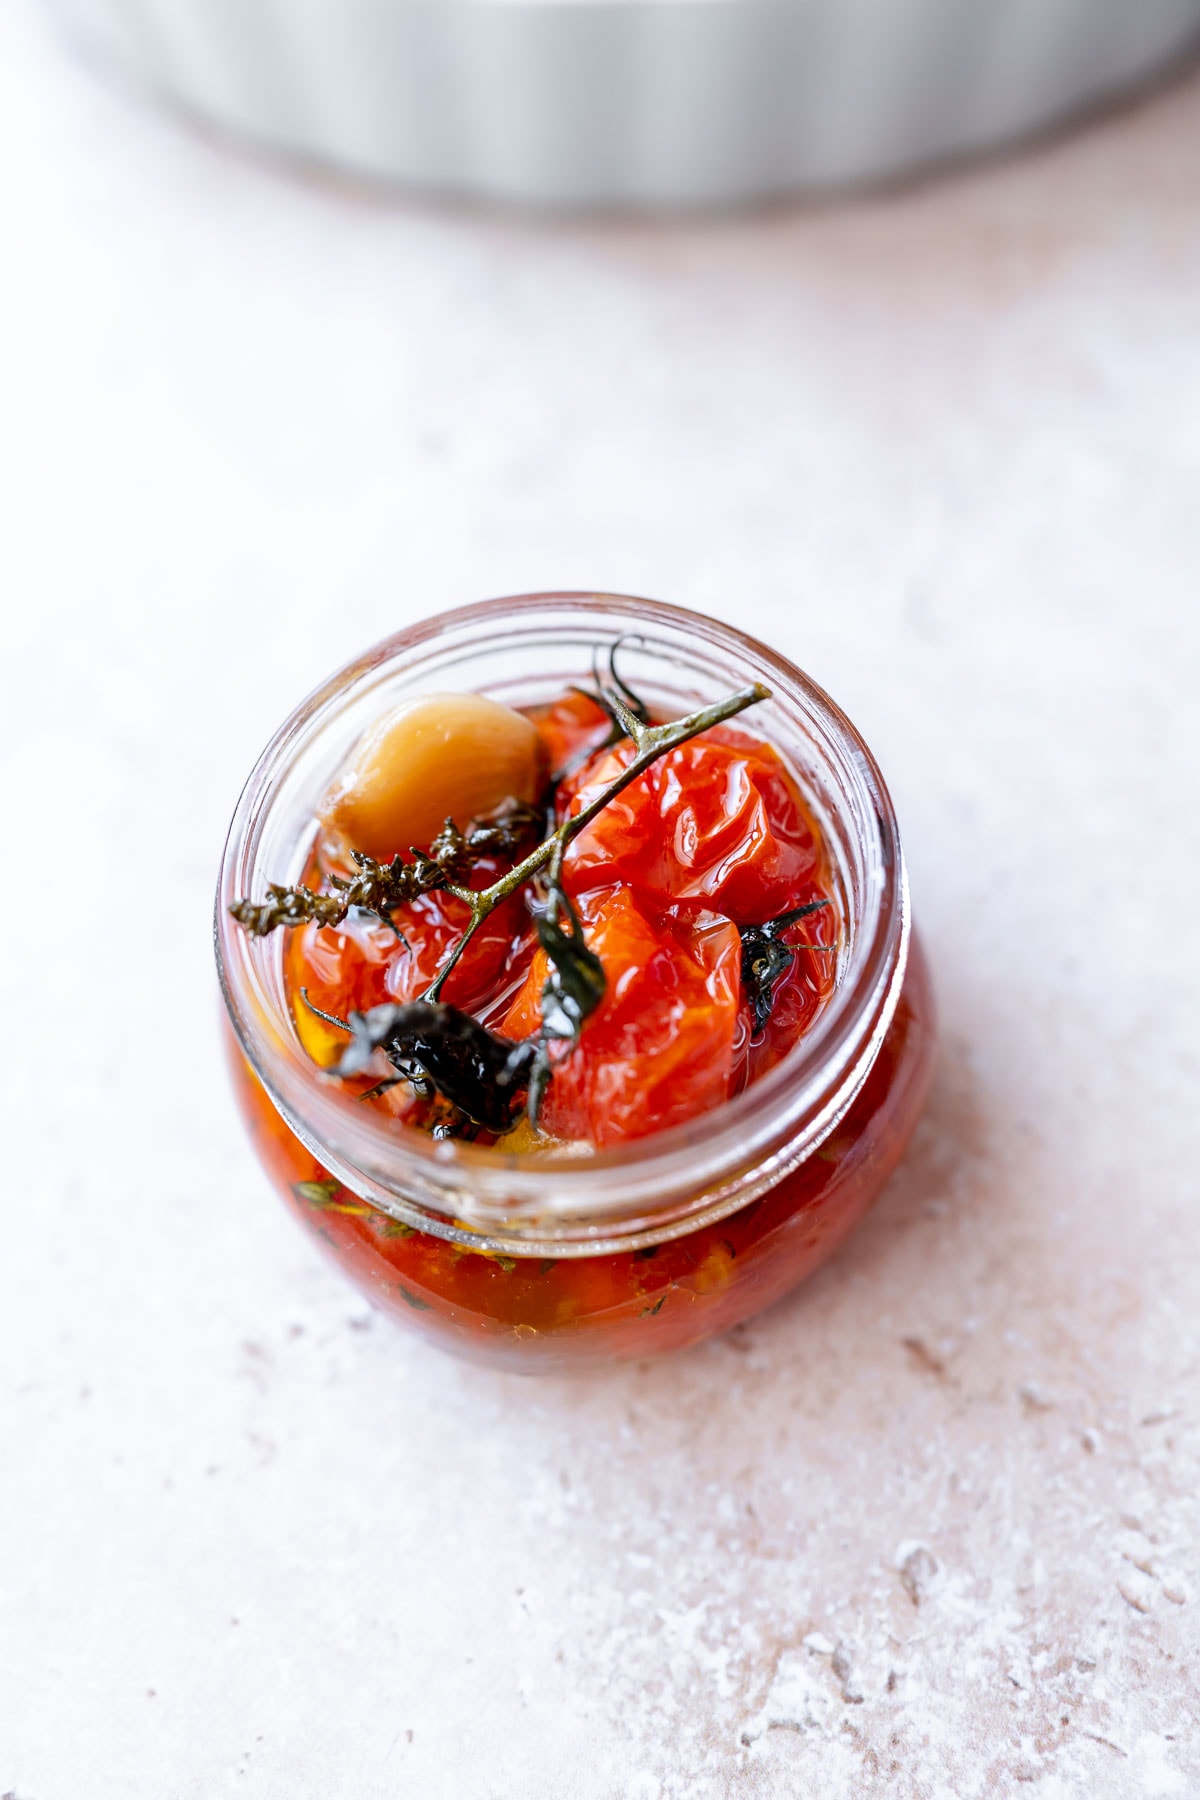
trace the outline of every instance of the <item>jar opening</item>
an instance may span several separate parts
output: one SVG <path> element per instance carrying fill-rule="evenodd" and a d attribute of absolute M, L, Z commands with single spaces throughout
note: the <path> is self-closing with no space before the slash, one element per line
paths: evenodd
<path fill-rule="evenodd" d="M 238 802 L 222 862 L 215 921 L 216 952 L 225 1000 L 241 1050 L 290 1128 L 353 1192 L 399 1219 L 482 1247 L 588 1255 L 678 1234 L 746 1204 L 818 1148 L 848 1107 L 866 1077 L 896 1007 L 907 954 L 908 903 L 901 851 L 891 800 L 870 752 L 844 714 L 800 671 L 770 648 L 714 619 L 656 602 L 605 594 L 565 593 L 515 597 L 451 611 L 394 635 L 337 673 L 296 709 L 263 752 Z M 781 1061 L 731 1100 L 685 1124 L 589 1155 L 502 1152 L 457 1140 L 435 1141 L 357 1105 L 311 1062 L 300 1045 L 283 981 L 283 955 L 277 939 L 252 940 L 229 918 L 230 901 L 301 877 L 311 847 L 315 815 L 333 776 L 366 728 L 400 702 L 423 692 L 478 691 L 512 704 L 536 703 L 589 676 L 593 657 L 619 642 L 622 674 L 664 716 L 683 714 L 751 681 L 772 689 L 745 722 L 784 755 L 827 842 L 841 917 L 839 968 L 834 992 L 810 1029 Z"/>

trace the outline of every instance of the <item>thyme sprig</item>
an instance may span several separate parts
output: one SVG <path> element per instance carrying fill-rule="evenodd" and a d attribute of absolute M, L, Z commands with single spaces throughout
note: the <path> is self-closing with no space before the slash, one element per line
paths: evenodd
<path fill-rule="evenodd" d="M 320 927 L 339 926 L 353 908 L 373 912 L 396 931 L 392 912 L 426 893 L 462 882 L 481 856 L 517 851 L 539 819 L 533 808 L 510 802 L 489 818 L 472 821 L 465 833 L 448 817 L 427 852 L 413 850 L 413 862 L 405 862 L 398 854 L 386 865 L 357 849 L 350 852 L 357 873 L 349 877 L 331 876 L 333 893 L 321 893 L 302 885 L 291 887 L 268 884 L 268 899 L 258 905 L 244 898 L 231 904 L 230 914 L 253 936 L 265 936 L 278 927 L 295 927 L 311 921 Z"/>
<path fill-rule="evenodd" d="M 771 1014 L 776 986 L 795 962 L 795 950 L 781 940 L 780 934 L 790 926 L 831 904 L 826 897 L 792 909 L 762 925 L 739 925 L 741 940 L 741 971 L 743 986 L 753 1019 L 755 1036 L 763 1032 Z"/>
<path fill-rule="evenodd" d="M 312 921 L 319 926 L 337 926 L 343 921 L 350 905 L 336 893 L 322 894 L 302 885 L 290 887 L 268 882 L 266 900 L 258 904 L 244 897 L 231 903 L 229 910 L 232 916 L 252 937 L 266 936 L 278 927 L 293 928 Z"/>

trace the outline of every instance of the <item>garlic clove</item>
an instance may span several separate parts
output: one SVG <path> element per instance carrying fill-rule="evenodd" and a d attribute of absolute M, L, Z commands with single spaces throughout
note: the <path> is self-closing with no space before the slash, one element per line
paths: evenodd
<path fill-rule="evenodd" d="M 321 816 L 323 825 L 347 844 L 385 862 L 397 853 L 407 857 L 411 847 L 427 848 L 448 816 L 464 829 L 471 820 L 492 812 L 509 799 L 531 804 L 545 781 L 541 738 L 529 718 L 482 695 L 459 693 L 425 696 L 407 703 L 368 732 L 332 791 Z"/>

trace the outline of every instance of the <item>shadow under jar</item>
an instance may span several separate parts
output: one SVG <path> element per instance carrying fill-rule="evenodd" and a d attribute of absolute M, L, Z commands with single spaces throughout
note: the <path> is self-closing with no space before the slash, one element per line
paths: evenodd
<path fill-rule="evenodd" d="M 795 667 L 763 644 L 705 616 L 630 597 L 570 592 L 499 600 L 443 614 L 395 635 L 335 675 L 292 715 L 265 750 L 239 801 L 223 857 L 216 911 L 216 953 L 230 1024 L 231 1063 L 239 1102 L 262 1162 L 289 1205 L 372 1302 L 453 1351 L 517 1370 L 554 1369 L 661 1353 L 725 1330 L 771 1304 L 821 1264 L 875 1201 L 910 1137 L 926 1094 L 933 1057 L 935 1014 L 927 966 L 911 927 L 902 853 L 892 803 L 870 752 L 843 713 Z M 784 757 L 828 851 L 831 898 L 837 913 L 837 973 L 823 1011 L 783 1059 L 725 1104 L 662 1132 L 588 1154 L 507 1151 L 455 1139 L 437 1140 L 359 1103 L 309 1058 L 297 1035 L 281 937 L 250 938 L 228 914 L 234 899 L 302 879 L 311 859 L 321 804 L 363 734 L 396 707 L 424 693 L 480 692 L 513 707 L 549 703 L 619 642 L 621 675 L 661 719 L 687 714 L 752 681 L 772 690 L 743 722 Z"/>

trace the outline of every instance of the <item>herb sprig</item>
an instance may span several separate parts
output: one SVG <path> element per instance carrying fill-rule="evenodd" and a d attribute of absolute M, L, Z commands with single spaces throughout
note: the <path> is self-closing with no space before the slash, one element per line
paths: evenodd
<path fill-rule="evenodd" d="M 374 912 L 395 931 L 393 911 L 425 894 L 462 881 L 481 857 L 518 850 L 540 818 L 533 808 L 511 802 L 488 819 L 472 821 L 465 833 L 448 817 L 426 853 L 414 849 L 412 862 L 406 863 L 398 854 L 384 865 L 358 849 L 349 852 L 358 872 L 352 877 L 331 876 L 334 893 L 322 893 L 301 885 L 290 888 L 268 883 L 268 899 L 259 905 L 243 898 L 230 905 L 231 914 L 252 936 L 264 936 L 281 926 L 290 928 L 314 921 L 320 928 L 340 925 L 353 908 Z"/>

